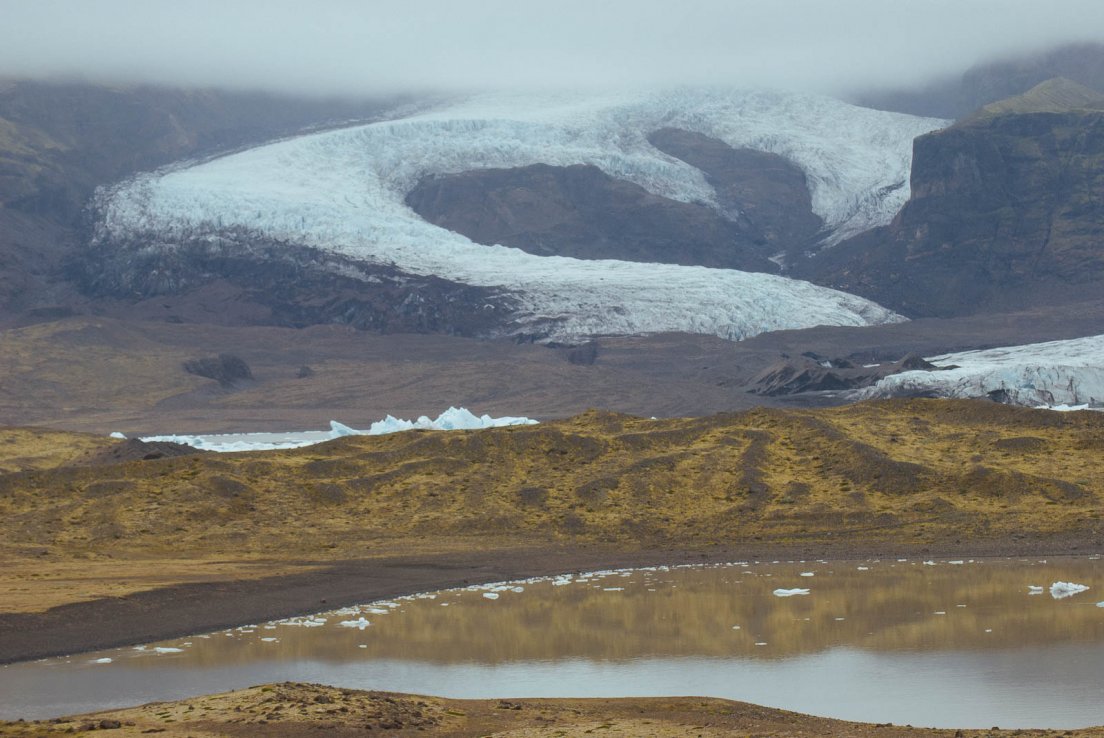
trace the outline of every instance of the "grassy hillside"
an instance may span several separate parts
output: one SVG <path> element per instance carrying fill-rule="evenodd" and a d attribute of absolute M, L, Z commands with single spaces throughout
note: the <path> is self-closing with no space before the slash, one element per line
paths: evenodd
<path fill-rule="evenodd" d="M 748 540 L 787 541 L 859 536 L 867 540 L 920 541 L 939 536 L 979 538 L 1095 532 L 1100 526 L 1104 473 L 1104 416 L 1094 413 L 1060 414 L 972 402 L 910 400 L 873 403 L 816 411 L 759 410 L 702 418 L 653 421 L 594 411 L 563 422 L 476 432 L 412 432 L 381 437 L 353 437 L 294 451 L 198 456 L 8 473 L 0 478 L 0 539 L 7 554 L 33 549 L 54 557 L 185 556 L 350 557 L 391 540 L 433 545 L 437 541 L 471 539 L 483 545 L 537 540 L 611 543 L 619 546 L 724 545 Z"/>

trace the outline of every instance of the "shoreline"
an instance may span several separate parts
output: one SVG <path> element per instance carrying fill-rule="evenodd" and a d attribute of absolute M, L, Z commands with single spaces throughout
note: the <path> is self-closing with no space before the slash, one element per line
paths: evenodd
<path fill-rule="evenodd" d="M 318 567 L 304 572 L 263 578 L 183 584 L 141 591 L 128 595 L 63 605 L 42 612 L 0 613 L 0 664 L 76 654 L 188 636 L 258 622 L 308 614 L 384 599 L 469 585 L 598 570 L 663 565 L 723 563 L 754 560 L 817 560 L 841 561 L 884 558 L 942 558 L 1076 557 L 1104 554 L 1104 541 L 1078 537 L 1037 539 L 974 541 L 968 544 L 952 541 L 911 545 L 822 541 L 799 544 L 758 543 L 707 549 L 678 548 L 630 550 L 593 545 L 570 547 L 562 544 L 441 553 L 394 555 L 371 558 L 310 562 Z"/>

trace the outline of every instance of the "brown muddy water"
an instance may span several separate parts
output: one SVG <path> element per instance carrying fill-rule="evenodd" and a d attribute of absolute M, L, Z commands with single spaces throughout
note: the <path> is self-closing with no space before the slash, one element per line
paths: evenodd
<path fill-rule="evenodd" d="M 10 665 L 0 669 L 0 718 L 42 718 L 240 688 L 266 682 L 289 680 L 464 698 L 696 695 L 723 697 L 836 718 L 938 727 L 1079 727 L 1104 724 L 1104 601 L 1104 562 L 1096 558 L 969 561 L 762 562 L 605 572 L 451 590 L 137 647 Z M 1059 581 L 1089 587 L 1079 593 L 1051 585 Z"/>

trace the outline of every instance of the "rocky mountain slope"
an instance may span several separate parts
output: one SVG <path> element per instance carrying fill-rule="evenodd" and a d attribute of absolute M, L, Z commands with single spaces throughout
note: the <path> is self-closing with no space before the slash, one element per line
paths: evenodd
<path fill-rule="evenodd" d="M 54 306 L 72 310 L 83 301 L 65 274 L 85 236 L 84 208 L 95 187 L 184 158 L 200 157 L 300 131 L 309 127 L 376 117 L 393 102 L 293 99 L 260 94 L 150 88 L 113 88 L 81 84 L 59 84 L 0 79 L 0 311 L 6 318 L 18 311 Z"/>
<path fill-rule="evenodd" d="M 1068 302 L 1098 296 L 1104 276 L 1104 209 L 1099 198 L 1104 186 L 1104 95 L 1065 80 L 1050 80 L 1016 98 L 990 105 L 946 130 L 919 137 L 915 143 L 911 198 L 891 224 L 861 235 L 796 268 L 804 276 L 884 303 L 911 317 L 994 312 L 1037 304 Z"/>

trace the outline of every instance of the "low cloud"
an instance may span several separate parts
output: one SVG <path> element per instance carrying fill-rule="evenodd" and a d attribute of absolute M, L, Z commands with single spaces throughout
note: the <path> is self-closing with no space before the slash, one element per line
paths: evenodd
<path fill-rule="evenodd" d="M 1104 41 L 1104 4 L 1096 0 L 921 0 L 662 0 L 559 0 L 553 3 L 524 0 L 323 0 L 313 3 L 284 0 L 0 0 L 0 76 L 80 78 L 98 82 L 145 83 L 260 89 L 298 93 L 350 95 L 518 87 L 566 88 L 681 84 L 755 84 L 833 93 L 861 88 L 907 86 L 961 71 L 979 61 L 1041 50 L 1070 41 Z"/>

